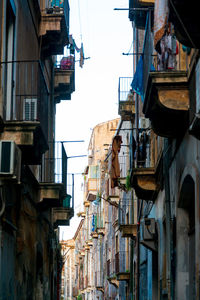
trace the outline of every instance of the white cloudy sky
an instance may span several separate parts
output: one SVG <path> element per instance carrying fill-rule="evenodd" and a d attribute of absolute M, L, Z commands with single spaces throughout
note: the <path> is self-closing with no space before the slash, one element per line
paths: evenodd
<path fill-rule="evenodd" d="M 80 47 L 82 40 L 84 47 L 84 51 L 85 57 L 91 57 L 84 64 L 83 68 L 80 68 L 78 62 L 76 63 L 75 84 L 76 88 L 74 93 L 72 94 L 71 101 L 63 101 L 57 105 L 56 122 L 56 139 L 69 141 L 80 140 L 84 140 L 84 143 L 70 143 L 66 144 L 66 148 L 68 156 L 87 155 L 87 149 L 92 129 L 96 125 L 102 122 L 118 117 L 118 81 L 119 77 L 128 77 L 133 75 L 132 71 L 133 67 L 132 61 L 133 57 L 121 55 L 124 53 L 128 53 L 132 44 L 132 30 L 131 23 L 128 18 L 128 11 L 115 11 L 114 8 L 128 8 L 129 0 L 69 0 L 70 8 L 70 34 L 72 34 L 78 47 Z M 83 200 L 81 188 L 82 178 L 81 174 L 87 164 L 87 158 L 73 158 L 68 160 L 68 173 L 75 173 L 75 215 L 79 210 L 80 204 Z M 76 217 L 70 221 L 71 227 L 61 227 L 61 238 L 67 239 L 73 237 L 80 219 Z M 76 60 L 80 56 L 76 54 Z"/>

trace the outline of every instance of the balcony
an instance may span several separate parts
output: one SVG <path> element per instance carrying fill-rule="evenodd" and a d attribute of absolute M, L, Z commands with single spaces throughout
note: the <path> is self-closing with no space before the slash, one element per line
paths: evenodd
<path fill-rule="evenodd" d="M 97 234 L 103 236 L 105 235 L 105 227 L 97 227 Z"/>
<path fill-rule="evenodd" d="M 62 58 L 61 61 L 56 63 L 54 70 L 54 98 L 56 102 L 57 103 L 58 103 L 62 100 L 71 100 L 71 95 L 75 90 L 75 57 L 69 53 L 68 54 L 68 55 Z"/>
<path fill-rule="evenodd" d="M 94 239 L 98 239 L 98 233 L 96 231 L 92 231 L 94 232 L 91 232 L 91 237 Z"/>
<path fill-rule="evenodd" d="M 129 163 L 129 155 L 127 145 L 123 145 L 120 147 L 123 147 L 123 154 L 121 154 L 118 156 L 120 172 L 120 175 L 118 179 L 118 187 L 121 191 L 122 190 L 126 191 L 126 179 L 128 171 Z"/>
<path fill-rule="evenodd" d="M 5 105 L 4 124 L 4 131 L 0 134 L 1 140 L 13 140 L 18 145 L 22 152 L 22 162 L 29 165 L 40 164 L 42 159 L 42 155 L 48 150 L 47 138 L 48 128 L 48 118 L 47 113 L 49 104 L 48 79 L 47 71 L 40 61 L 14 61 L 12 62 L 2 63 L 2 73 L 6 80 L 3 96 Z"/>
<path fill-rule="evenodd" d="M 86 216 L 86 214 L 83 210 L 82 212 L 78 212 L 77 215 L 79 217 L 85 218 Z"/>
<path fill-rule="evenodd" d="M 171 37 L 172 42 L 175 46 L 174 51 L 167 60 L 161 59 L 161 55 L 153 53 L 153 42 L 151 38 L 151 29 L 149 25 L 145 33 L 143 59 L 143 81 L 144 99 L 143 112 L 146 118 L 150 119 L 152 127 L 155 133 L 161 136 L 169 138 L 175 138 L 184 135 L 185 132 L 189 125 L 189 92 L 187 72 L 190 58 L 182 49 L 182 45 L 179 44 L 177 49 L 176 44 L 176 39 Z"/>
<path fill-rule="evenodd" d="M 78 287 L 74 287 L 73 285 L 72 292 L 72 296 L 77 298 L 78 294 L 79 294 L 78 291 Z"/>
<path fill-rule="evenodd" d="M 116 276 L 118 281 L 129 281 L 130 279 L 129 262 L 130 258 L 129 257 L 129 253 L 126 251 L 120 251 L 115 254 L 115 266 Z"/>
<path fill-rule="evenodd" d="M 145 130 L 141 130 L 139 137 L 139 146 L 136 163 L 136 167 L 132 168 L 131 173 L 131 185 L 135 190 L 135 192 L 138 198 L 148 201 L 149 200 L 154 201 L 157 195 L 160 188 L 160 184 L 161 178 L 160 179 L 161 158 L 163 150 L 163 139 L 155 134 L 152 129 L 148 135 Z"/>
<path fill-rule="evenodd" d="M 97 234 L 103 236 L 105 235 L 105 230 L 104 221 L 102 215 L 101 216 L 102 212 L 101 211 L 99 211 L 97 215 L 97 221 L 96 225 L 97 223 L 96 228 Z M 101 210 L 100 206 L 99 209 L 99 210 Z"/>
<path fill-rule="evenodd" d="M 188 1 L 184 0 L 183 1 L 177 0 L 173 0 L 169 2 L 170 13 L 170 17 L 174 25 L 176 35 L 178 40 L 184 45 L 188 47 L 200 49 L 200 33 L 198 29 L 200 26 L 200 21 L 196 1 L 192 0 L 192 1 L 188 3 Z M 180 20 L 182 20 L 184 24 L 184 26 L 182 25 Z"/>
<path fill-rule="evenodd" d="M 90 239 L 86 241 L 86 244 L 90 247 L 94 246 L 93 245 L 93 243 L 92 239 Z"/>
<path fill-rule="evenodd" d="M 49 208 L 54 208 L 53 212 L 54 216 L 56 225 L 60 226 L 63 224 L 62 226 L 67 225 L 74 214 L 74 180 L 73 176 L 67 176 L 67 155 L 64 146 L 62 142 L 57 142 L 53 144 L 55 159 L 50 151 L 43 157 L 43 161 L 40 174 L 39 194 L 40 196 L 39 201 L 37 205 L 42 210 Z M 52 144 L 48 147 L 52 150 Z"/>
<path fill-rule="evenodd" d="M 129 199 L 128 201 L 121 200 L 119 203 L 118 218 L 119 226 L 119 230 L 121 233 L 122 237 L 135 239 L 137 235 L 137 224 L 133 224 L 129 218 L 127 221 L 127 211 L 129 214 L 132 209 Z"/>
<path fill-rule="evenodd" d="M 85 207 L 89 207 L 91 203 L 97 199 L 97 195 L 99 190 L 100 181 L 99 166 L 97 165 L 91 165 L 87 167 L 86 178 L 87 178 L 85 183 L 84 190 L 85 199 L 83 204 L 87 206 Z"/>
<path fill-rule="evenodd" d="M 53 208 L 53 219 L 54 227 L 57 228 L 59 226 L 67 226 L 71 225 L 69 223 L 70 218 L 71 218 L 69 209 L 61 207 L 57 208 Z"/>
<path fill-rule="evenodd" d="M 41 11 L 40 36 L 42 37 L 42 49 L 45 56 L 63 54 L 64 47 L 69 43 L 69 5 L 68 0 L 60 1 L 54 1 L 49 1 L 49 6 L 43 7 Z"/>
<path fill-rule="evenodd" d="M 146 19 L 147 15 L 147 11 L 149 10 L 153 11 L 155 0 L 129 0 L 129 19 L 135 23 L 136 28 L 141 29 L 145 29 Z M 152 14 L 152 21 L 153 19 L 153 13 Z"/>
<path fill-rule="evenodd" d="M 132 78 L 130 77 L 121 77 L 119 78 L 118 93 L 118 113 L 123 121 L 133 121 L 135 116 L 135 93 L 131 90 L 131 86 Z"/>
<path fill-rule="evenodd" d="M 113 285 L 117 288 L 119 288 L 119 281 L 117 279 L 115 271 L 115 261 L 114 259 L 110 260 L 111 259 L 107 260 L 107 279 L 109 282 L 109 283 Z"/>
<path fill-rule="evenodd" d="M 88 251 L 90 250 L 90 246 L 87 244 L 85 244 L 84 247 L 85 250 Z"/>
<path fill-rule="evenodd" d="M 96 271 L 95 274 L 95 286 L 97 290 L 102 292 L 103 294 L 104 292 L 104 275 L 103 271 Z"/>
<path fill-rule="evenodd" d="M 115 195 L 110 195 L 108 198 L 108 200 L 109 204 L 114 206 L 117 207 L 118 207 L 119 203 L 119 196 Z"/>
<path fill-rule="evenodd" d="M 59 226 L 69 226 L 69 222 L 70 220 L 74 215 L 74 202 L 73 197 L 72 199 L 70 195 L 66 195 L 62 202 L 62 207 L 59 207 L 53 208 L 53 217 L 54 227 L 56 228 Z"/>

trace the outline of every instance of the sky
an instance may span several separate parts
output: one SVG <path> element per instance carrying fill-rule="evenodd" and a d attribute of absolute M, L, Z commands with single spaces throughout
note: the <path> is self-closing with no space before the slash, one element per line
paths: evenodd
<path fill-rule="evenodd" d="M 75 73 L 75 90 L 71 96 L 71 101 L 61 101 L 56 107 L 56 141 L 78 141 L 82 140 L 85 142 L 70 142 L 65 144 L 67 155 L 71 157 L 88 154 L 87 150 L 92 130 L 96 125 L 106 121 L 114 119 L 118 117 L 118 85 L 119 77 L 129 77 L 133 76 L 133 55 L 122 55 L 122 53 L 127 53 L 132 52 L 132 39 L 133 35 L 131 23 L 128 18 L 128 10 L 114 10 L 114 8 L 128 8 L 129 4 L 129 0 L 69 0 L 70 10 L 70 32 L 78 47 L 83 43 L 85 60 L 82 68 L 79 67 L 79 62 L 76 62 Z M 75 191 L 75 217 L 71 219 L 69 227 L 61 227 L 60 239 L 72 239 L 80 221 L 76 215 L 81 209 L 83 198 L 82 190 L 83 180 L 82 174 L 87 164 L 87 157 L 81 157 L 68 159 L 68 173 L 74 173 Z M 76 52 L 76 61 L 80 55 Z"/>

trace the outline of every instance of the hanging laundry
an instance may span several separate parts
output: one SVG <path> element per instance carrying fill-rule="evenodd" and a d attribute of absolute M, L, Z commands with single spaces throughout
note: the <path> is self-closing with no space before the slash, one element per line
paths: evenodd
<path fill-rule="evenodd" d="M 143 86 L 143 55 L 141 55 L 137 65 L 136 71 L 134 75 L 133 82 L 132 80 L 131 86 L 134 91 L 141 96 L 143 102 L 144 91 Z"/>
<path fill-rule="evenodd" d="M 138 150 L 138 167 L 145 167 L 147 154 L 147 147 L 148 137 L 146 133 L 144 132 L 143 132 L 140 137 L 139 141 Z"/>
<path fill-rule="evenodd" d="M 77 46 L 74 39 L 73 38 L 71 34 L 69 38 L 70 44 L 74 45 L 73 46 L 73 48 L 78 52 L 76 53 L 80 53 L 79 67 L 80 65 L 81 69 L 83 66 L 85 57 L 84 56 L 83 43 L 81 43 L 81 47 L 79 49 Z"/>
<path fill-rule="evenodd" d="M 111 173 L 111 188 L 118 186 L 118 179 L 120 176 L 120 167 L 119 163 L 118 154 L 120 152 L 122 141 L 122 137 L 118 135 L 116 135 L 113 140 L 112 145 L 112 156 Z"/>
<path fill-rule="evenodd" d="M 160 1 L 159 0 L 155 0 L 154 19 L 154 46 L 156 50 L 160 55 L 161 53 L 161 46 L 160 42 L 164 35 L 165 35 L 168 23 L 169 8 L 168 7 L 168 0 L 164 0 Z"/>
<path fill-rule="evenodd" d="M 58 7 L 63 8 L 63 0 L 51 0 L 51 7 Z"/>
<path fill-rule="evenodd" d="M 171 34 L 171 26 L 169 26 L 169 27 L 165 34 L 160 41 L 160 47 L 161 51 L 160 55 L 158 52 L 158 71 L 168 70 L 172 69 L 176 69 L 176 56 L 178 53 L 178 46 L 175 35 Z"/>

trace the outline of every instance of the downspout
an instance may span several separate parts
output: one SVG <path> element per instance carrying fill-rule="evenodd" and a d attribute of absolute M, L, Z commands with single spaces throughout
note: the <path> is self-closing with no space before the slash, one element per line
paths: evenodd
<path fill-rule="evenodd" d="M 0 221 L 0 275 L 1 273 L 1 267 L 2 253 L 1 254 L 2 249 L 1 244 L 2 246 L 2 225 Z"/>
<path fill-rule="evenodd" d="M 169 170 L 170 161 L 169 152 L 169 146 L 168 139 L 164 138 L 164 152 L 165 154 L 163 158 L 164 178 L 165 198 L 166 219 L 166 242 L 167 262 L 167 282 L 168 298 L 169 300 L 173 300 L 174 298 L 173 287 L 172 272 L 171 261 L 173 246 L 173 240 L 171 228 L 171 216 L 170 195 L 170 191 Z"/>
<path fill-rule="evenodd" d="M 136 300 L 139 300 L 139 290 L 140 272 L 140 208 L 140 199 L 137 199 L 138 224 L 137 225 L 137 245 L 136 249 L 137 253 L 137 270 L 136 289 Z M 136 125 L 136 165 L 138 161 L 138 155 L 139 129 L 138 131 L 139 125 L 139 96 L 140 95 L 136 94 L 136 100 L 135 105 L 136 117 L 135 121 Z M 136 29 L 136 54 L 137 52 L 136 59 L 136 66 L 137 64 L 139 59 L 138 55 L 139 51 L 139 36 L 138 29 Z"/>
<path fill-rule="evenodd" d="M 134 279 L 133 281 L 134 275 L 134 262 L 133 264 L 134 258 L 134 247 L 135 243 L 133 238 L 131 238 L 130 245 L 130 250 L 131 248 L 130 255 L 130 299 L 133 299 L 134 295 Z M 132 189 L 131 191 L 131 220 L 130 220 L 132 225 L 133 224 L 135 223 L 134 216 L 134 193 Z M 133 135 L 133 129 L 134 125 L 132 121 L 131 125 L 132 127 L 132 137 Z"/>

